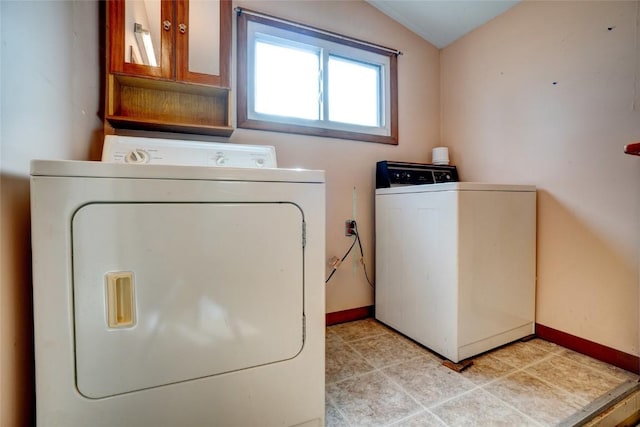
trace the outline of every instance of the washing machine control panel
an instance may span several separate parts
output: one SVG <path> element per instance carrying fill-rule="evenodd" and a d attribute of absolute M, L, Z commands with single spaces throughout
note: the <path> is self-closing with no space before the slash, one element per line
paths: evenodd
<path fill-rule="evenodd" d="M 165 139 L 107 135 L 104 142 L 102 157 L 102 162 L 137 164 L 154 164 L 223 167 L 258 168 L 277 168 L 276 154 L 274 146 L 264 146 L 198 141 L 175 140 Z"/>
<path fill-rule="evenodd" d="M 442 165 L 424 164 L 401 162 L 381 161 L 376 164 L 376 188 L 386 188 L 404 185 L 416 185 L 440 183 L 451 182 L 458 182 L 458 176 L 456 166 Z"/>

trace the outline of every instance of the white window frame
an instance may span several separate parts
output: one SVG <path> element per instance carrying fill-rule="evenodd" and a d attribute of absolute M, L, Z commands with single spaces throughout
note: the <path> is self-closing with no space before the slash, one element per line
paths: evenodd
<path fill-rule="evenodd" d="M 392 144 L 397 144 L 397 51 L 376 46 L 298 24 L 241 10 L 238 19 L 238 115 L 238 127 L 350 139 Z M 372 65 L 380 69 L 379 107 L 380 126 L 366 126 L 332 121 L 328 120 L 328 108 L 326 104 L 328 93 L 326 86 L 320 91 L 320 120 L 310 120 L 272 115 L 256 112 L 254 106 L 254 56 L 255 42 L 263 40 L 282 46 L 303 47 L 318 51 L 321 56 L 321 72 L 326 72 L 329 58 L 331 56 Z M 326 79 L 321 78 L 322 84 L 326 85 Z"/>

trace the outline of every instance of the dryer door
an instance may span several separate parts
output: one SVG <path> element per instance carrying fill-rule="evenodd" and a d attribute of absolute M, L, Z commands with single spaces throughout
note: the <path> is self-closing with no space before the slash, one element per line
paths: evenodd
<path fill-rule="evenodd" d="M 98 398 L 275 363 L 296 357 L 304 345 L 303 240 L 303 214 L 297 205 L 290 203 L 93 203 L 81 207 L 72 219 L 76 382 L 79 392 L 88 398 Z"/>

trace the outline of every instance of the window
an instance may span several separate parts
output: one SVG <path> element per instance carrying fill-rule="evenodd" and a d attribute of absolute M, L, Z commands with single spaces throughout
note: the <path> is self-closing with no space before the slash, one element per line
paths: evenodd
<path fill-rule="evenodd" d="M 397 144 L 397 51 L 350 39 L 342 36 L 249 11 L 240 8 L 238 18 L 238 127 L 245 128 L 323 136 L 392 144 Z"/>

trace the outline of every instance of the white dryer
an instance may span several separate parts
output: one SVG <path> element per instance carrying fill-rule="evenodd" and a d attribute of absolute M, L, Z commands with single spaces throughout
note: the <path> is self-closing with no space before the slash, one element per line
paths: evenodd
<path fill-rule="evenodd" d="M 32 161 L 31 188 L 37 420 L 38 426 L 253 426 L 324 425 L 324 305 L 325 186 L 323 171 L 225 167 L 221 168 L 148 164 L 144 165 L 64 161 Z M 133 162 L 160 156 L 162 152 L 147 147 L 127 158 Z M 209 159 L 220 162 L 218 149 Z M 225 163 L 234 155 L 224 153 Z"/>

